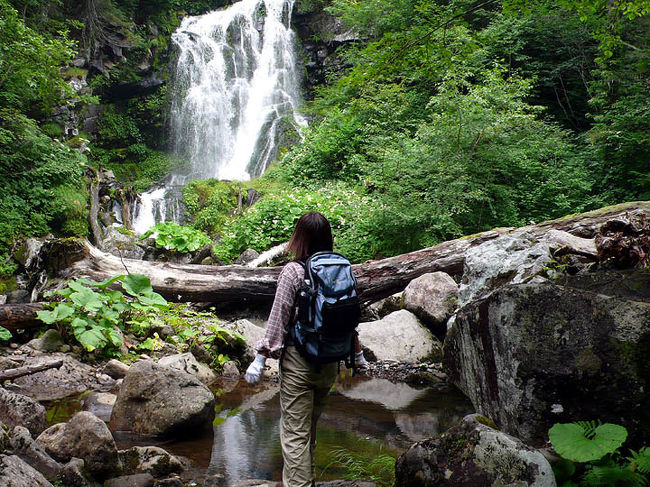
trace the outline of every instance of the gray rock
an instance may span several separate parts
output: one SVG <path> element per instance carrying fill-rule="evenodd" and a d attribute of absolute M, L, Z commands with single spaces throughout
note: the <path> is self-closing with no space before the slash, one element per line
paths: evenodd
<path fill-rule="evenodd" d="M 32 435 L 38 435 L 47 427 L 46 408 L 30 397 L 10 391 L 0 387 L 0 420 L 10 428 L 17 426 L 23 426 L 27 428 Z"/>
<path fill-rule="evenodd" d="M 131 366 L 122 384 L 111 418 L 111 426 L 113 430 L 130 431 L 144 435 L 177 436 L 188 436 L 196 433 L 198 429 L 210 423 L 214 414 L 214 395 L 205 385 L 192 375 L 148 361 L 139 361 Z"/>
<path fill-rule="evenodd" d="M 403 292 L 400 292 L 376 302 L 371 304 L 370 308 L 378 317 L 378 319 L 384 318 L 384 317 L 393 312 L 398 311 L 404 308 L 404 296 Z"/>
<path fill-rule="evenodd" d="M 46 477 L 49 481 L 54 482 L 63 466 L 57 462 L 36 442 L 32 438 L 29 431 L 25 428 L 21 426 L 16 426 L 13 431 L 11 436 L 10 443 L 14 453 Z"/>
<path fill-rule="evenodd" d="M 55 329 L 48 329 L 40 338 L 31 340 L 26 345 L 35 350 L 48 353 L 59 351 L 64 344 L 61 334 Z"/>
<path fill-rule="evenodd" d="M 197 360 L 192 353 L 184 353 L 182 354 L 177 354 L 161 358 L 158 362 L 159 365 L 172 368 L 189 374 L 194 376 L 204 383 L 209 384 L 215 381 L 217 377 L 214 371 L 204 364 L 197 361 Z"/>
<path fill-rule="evenodd" d="M 223 326 L 242 335 L 247 343 L 246 347 L 247 349 L 241 362 L 245 364 L 252 362 L 255 358 L 256 352 L 254 348 L 257 342 L 263 338 L 265 331 L 263 327 L 259 326 L 248 320 L 244 319 L 240 319 L 232 323 L 226 323 Z M 264 370 L 264 375 L 273 375 L 279 373 L 278 360 L 269 359 L 266 363 L 268 370 Z"/>
<path fill-rule="evenodd" d="M 59 475 L 60 484 L 66 487 L 99 487 L 99 484 L 86 474 L 84 467 L 84 461 L 78 458 L 72 458 L 68 463 L 64 465 Z"/>
<path fill-rule="evenodd" d="M 0 455 L 0 487 L 54 487 L 43 475 L 17 456 Z"/>
<path fill-rule="evenodd" d="M 154 478 L 149 474 L 134 474 L 136 475 L 123 476 L 115 478 L 108 480 L 104 483 L 103 487 L 153 487 L 154 483 Z"/>
<path fill-rule="evenodd" d="M 139 238 L 134 234 L 130 232 L 120 232 L 115 226 L 111 226 L 106 229 L 103 244 L 103 250 L 114 255 L 134 259 L 142 259 L 145 253 L 145 251 L 140 243 Z"/>
<path fill-rule="evenodd" d="M 458 286 L 452 277 L 443 272 L 435 272 L 422 275 L 409 283 L 404 292 L 404 307 L 416 315 L 439 337 L 444 336 L 446 329 L 446 322 L 451 316 L 456 306 L 458 295 Z"/>
<path fill-rule="evenodd" d="M 15 379 L 14 383 L 20 386 L 25 392 L 38 401 L 49 401 L 80 394 L 88 390 L 109 390 L 116 384 L 112 379 L 105 377 L 100 382 L 94 369 L 89 365 L 82 363 L 68 355 L 58 353 L 49 355 L 36 355 L 29 358 L 29 365 L 34 365 L 52 362 L 53 359 L 63 359 L 62 367 L 47 370 Z"/>
<path fill-rule="evenodd" d="M 37 258 L 40 251 L 44 243 L 42 239 L 29 238 L 20 243 L 17 249 L 13 252 L 12 257 L 26 268 L 30 268 Z"/>
<path fill-rule="evenodd" d="M 551 466 L 540 452 L 524 444 L 519 440 L 490 427 L 490 420 L 477 415 L 471 415 L 464 418 L 461 424 L 439 436 L 419 442 L 410 447 L 397 461 L 395 470 L 396 476 L 395 487 L 437 486 L 444 487 L 501 487 L 505 486 L 520 487 L 555 487 L 556 484 Z"/>
<path fill-rule="evenodd" d="M 459 292 L 459 304 L 463 306 L 473 300 L 484 297 L 494 290 L 508 283 L 516 284 L 524 282 L 547 268 L 550 261 L 554 260 L 553 254 L 561 249 L 565 252 L 583 255 L 596 255 L 595 245 L 592 239 L 586 239 L 574 236 L 566 232 L 551 229 L 541 237 L 522 229 L 468 249 L 465 257 L 464 272 Z"/>
<path fill-rule="evenodd" d="M 108 362 L 107 362 L 103 369 L 103 373 L 115 379 L 124 378 L 129 369 L 128 365 L 116 359 L 112 359 Z"/>
<path fill-rule="evenodd" d="M 0 453 L 7 453 L 11 447 L 10 442 L 10 438 L 8 428 L 0 420 Z"/>
<path fill-rule="evenodd" d="M 53 426 L 44 431 L 36 440 L 51 456 L 60 462 L 69 462 L 73 457 L 83 459 L 86 470 L 98 479 L 104 479 L 121 473 L 116 445 L 111 433 L 105 423 L 89 412 L 83 411 L 78 413 L 67 423 L 61 423 Z"/>
<path fill-rule="evenodd" d="M 650 437 L 650 396 L 647 392 L 650 375 L 647 356 L 650 345 L 650 270 L 621 272 L 595 272 L 562 277 L 554 282 L 538 276 L 525 284 L 505 286 L 484 299 L 468 304 L 459 311 L 445 341 L 444 364 L 450 380 L 468 396 L 478 412 L 493 418 L 502 430 L 532 444 L 542 444 L 552 424 L 594 418 L 627 426 L 632 438 L 642 440 Z"/>
<path fill-rule="evenodd" d="M 93 414 L 103 421 L 107 423 L 110 419 L 111 413 L 117 398 L 116 394 L 92 392 L 84 398 L 82 409 Z"/>
<path fill-rule="evenodd" d="M 228 378 L 232 378 L 236 379 L 240 377 L 240 372 L 235 362 L 233 361 L 229 361 L 223 364 L 222 376 Z"/>
<path fill-rule="evenodd" d="M 181 479 L 176 477 L 172 477 L 172 478 L 163 479 L 155 482 L 153 487 L 183 487 L 183 483 Z"/>
<path fill-rule="evenodd" d="M 418 319 L 415 315 L 405 309 L 391 313 L 380 321 L 361 323 L 358 328 L 359 338 L 364 348 L 368 349 L 373 353 L 377 360 L 391 360 L 407 362 L 420 362 L 430 360 L 438 360 L 441 356 L 441 345 L 439 341 Z"/>
<path fill-rule="evenodd" d="M 260 256 L 259 252 L 249 248 L 244 251 L 233 263 L 237 264 L 245 265 L 253 261 Z"/>
<path fill-rule="evenodd" d="M 120 458 L 124 467 L 124 473 L 128 474 L 143 473 L 148 473 L 157 478 L 164 477 L 172 473 L 179 473 L 183 471 L 184 467 L 181 461 L 161 448 L 153 446 L 147 446 L 145 447 L 133 447 L 127 450 L 119 451 Z"/>
<path fill-rule="evenodd" d="M 9 304 L 15 304 L 30 303 L 30 296 L 31 296 L 30 292 L 24 289 L 17 289 L 19 290 L 12 291 L 7 294 L 6 303 Z"/>

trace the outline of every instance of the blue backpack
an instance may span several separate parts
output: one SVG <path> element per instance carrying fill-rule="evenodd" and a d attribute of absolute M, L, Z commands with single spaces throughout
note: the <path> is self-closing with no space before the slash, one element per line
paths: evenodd
<path fill-rule="evenodd" d="M 319 252 L 314 254 L 304 263 L 305 273 L 303 284 L 298 291 L 296 320 L 290 328 L 291 336 L 293 343 L 304 358 L 317 365 L 345 360 L 348 366 L 354 366 L 354 345 L 357 334 L 356 330 L 360 317 L 360 304 L 356 289 L 356 280 L 352 273 L 351 264 L 343 255 L 333 252 Z"/>

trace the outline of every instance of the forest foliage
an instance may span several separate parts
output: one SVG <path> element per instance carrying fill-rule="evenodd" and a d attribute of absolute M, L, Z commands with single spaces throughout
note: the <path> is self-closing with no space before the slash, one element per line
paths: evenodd
<path fill-rule="evenodd" d="M 355 32 L 358 40 L 341 45 L 335 54 L 345 68 L 335 71 L 304 108 L 311 121 L 302 143 L 282 149 L 280 158 L 262 179 L 247 184 L 261 193 L 262 200 L 249 209 L 239 207 L 232 186 L 192 182 L 183 193 L 192 225 L 222 243 L 218 255 L 228 262 L 249 246 L 260 251 L 288 239 L 295 219 L 306 210 L 320 210 L 333 220 L 337 247 L 357 261 L 404 252 L 496 226 L 521 225 L 605 205 L 650 197 L 650 122 L 648 50 L 649 0 L 448 0 L 300 0 L 297 8 L 304 13 L 323 9 L 340 17 Z M 128 90 L 146 77 L 145 64 L 169 81 L 170 36 L 184 14 L 194 14 L 223 5 L 224 0 L 85 0 L 0 0 L 0 212 L 0 273 L 9 274 L 15 267 L 7 253 L 21 236 L 87 234 L 88 199 L 84 174 L 87 165 L 112 168 L 119 180 L 141 191 L 184 162 L 169 154 L 164 133 L 170 83 L 148 93 L 130 94 Z M 73 59 L 110 44 L 129 53 L 106 72 L 92 72 L 69 65 Z M 62 121 L 66 113 L 99 106 L 96 133 L 71 137 Z M 84 78 L 89 85 L 85 91 L 73 91 L 69 81 Z M 85 140 L 89 140 L 90 152 L 80 153 Z"/>

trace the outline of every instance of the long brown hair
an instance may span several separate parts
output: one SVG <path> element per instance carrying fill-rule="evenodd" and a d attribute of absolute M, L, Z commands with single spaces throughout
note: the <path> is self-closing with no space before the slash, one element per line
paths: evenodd
<path fill-rule="evenodd" d="M 315 253 L 321 251 L 333 251 L 333 240 L 331 227 L 327 219 L 321 213 L 315 212 L 307 212 L 301 216 L 296 224 L 288 245 L 288 251 L 294 254 L 297 260 L 303 260 Z"/>

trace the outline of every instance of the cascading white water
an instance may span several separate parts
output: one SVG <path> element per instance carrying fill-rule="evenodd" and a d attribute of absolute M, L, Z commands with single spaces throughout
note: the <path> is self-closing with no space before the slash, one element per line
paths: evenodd
<path fill-rule="evenodd" d="M 289 26 L 294 0 L 243 0 L 226 9 L 184 19 L 172 38 L 179 51 L 173 89 L 175 94 L 172 101 L 171 124 L 174 151 L 189 159 L 189 171 L 172 175 L 166 187 L 180 187 L 191 179 L 216 178 L 234 180 L 247 180 L 261 175 L 277 153 L 278 143 L 286 126 L 304 127 L 306 122 L 296 111 L 300 102 L 300 80 L 296 52 L 295 34 Z M 134 231 L 142 233 L 164 214 L 162 199 L 167 192 L 157 188 L 142 195 L 134 222 Z"/>

